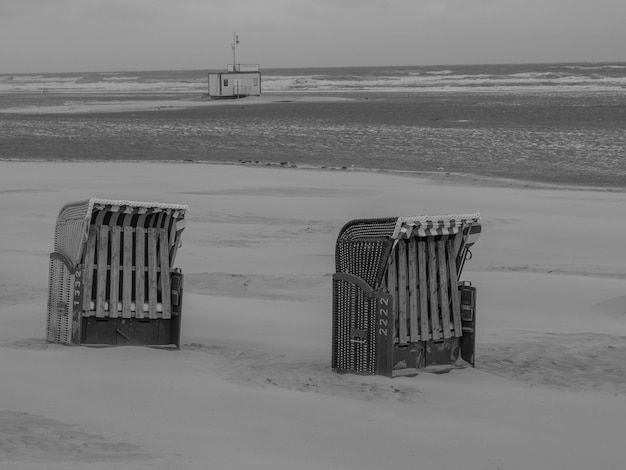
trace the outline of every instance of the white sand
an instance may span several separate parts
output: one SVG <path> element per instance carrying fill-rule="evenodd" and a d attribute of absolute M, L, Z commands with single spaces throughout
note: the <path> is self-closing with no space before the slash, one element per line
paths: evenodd
<path fill-rule="evenodd" d="M 519 469 L 623 469 L 626 461 L 626 194 L 622 192 L 481 187 L 379 174 L 188 164 L 120 163 L 0 163 L 1 268 L 0 273 L 0 469 L 388 469 L 514 470 Z M 482 213 L 483 232 L 461 277 L 478 287 L 477 366 L 440 375 L 424 372 L 411 379 L 333 374 L 331 370 L 331 280 L 336 236 L 344 223 L 353 218 L 477 211 Z M 186 273 L 181 351 L 166 351 L 140 347 L 95 349 L 44 344 L 48 258 L 52 249 L 55 219 L 63 204 L 91 197 L 185 203 L 191 208 L 176 264 Z"/>

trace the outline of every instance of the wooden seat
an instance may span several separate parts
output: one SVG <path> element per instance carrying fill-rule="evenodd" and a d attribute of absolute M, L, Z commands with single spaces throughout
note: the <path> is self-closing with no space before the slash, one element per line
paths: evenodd
<path fill-rule="evenodd" d="M 471 246 L 476 242 L 481 229 L 478 214 L 463 215 L 405 217 L 385 219 L 355 220 L 345 225 L 338 236 L 336 248 L 336 271 L 333 281 L 333 369 L 342 372 L 394 375 L 429 366 L 456 363 L 460 357 L 474 365 L 475 288 L 468 284 L 460 282 L 459 277 Z"/>
<path fill-rule="evenodd" d="M 154 345 L 179 344 L 183 275 L 173 265 L 183 229 L 186 205 L 92 199 L 85 202 L 69 204 L 62 209 L 57 219 L 55 238 L 55 250 L 50 256 L 50 281 L 47 329 L 47 341 L 68 344 L 147 344 Z"/>

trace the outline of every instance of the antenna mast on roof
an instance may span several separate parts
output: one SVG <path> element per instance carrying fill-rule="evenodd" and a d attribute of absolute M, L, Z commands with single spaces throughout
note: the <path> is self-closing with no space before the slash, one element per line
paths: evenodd
<path fill-rule="evenodd" d="M 233 41 L 231 45 L 233 53 L 233 70 L 236 70 L 236 47 L 239 43 L 239 38 L 237 34 L 233 32 Z"/>

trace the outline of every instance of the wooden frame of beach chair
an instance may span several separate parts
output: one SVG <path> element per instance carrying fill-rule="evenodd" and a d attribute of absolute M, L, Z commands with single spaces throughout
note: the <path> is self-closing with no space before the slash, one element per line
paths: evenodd
<path fill-rule="evenodd" d="M 49 289 L 46 337 L 48 342 L 67 344 L 110 345 L 180 345 L 180 326 L 182 307 L 183 273 L 173 265 L 185 224 L 186 205 L 99 199 L 95 199 L 64 205 L 58 216 L 55 229 L 54 250 L 50 255 Z"/>
<path fill-rule="evenodd" d="M 465 261 L 471 257 L 470 249 L 480 234 L 479 214 L 407 217 L 350 221 L 341 230 L 337 239 L 335 259 L 336 271 L 333 277 L 333 336 L 332 367 L 334 371 L 391 376 L 415 374 L 420 369 L 438 366 L 451 367 L 464 361 L 474 366 L 476 290 L 470 283 L 458 280 Z"/>

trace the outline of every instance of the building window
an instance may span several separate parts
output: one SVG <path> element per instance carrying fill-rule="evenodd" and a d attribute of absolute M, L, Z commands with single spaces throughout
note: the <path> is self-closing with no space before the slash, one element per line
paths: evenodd
<path fill-rule="evenodd" d="M 223 82 L 223 86 L 227 87 L 228 85 L 228 79 L 224 79 Z"/>
<path fill-rule="evenodd" d="M 259 79 L 258 77 L 254 77 L 253 80 L 253 86 L 257 87 L 259 84 Z"/>

